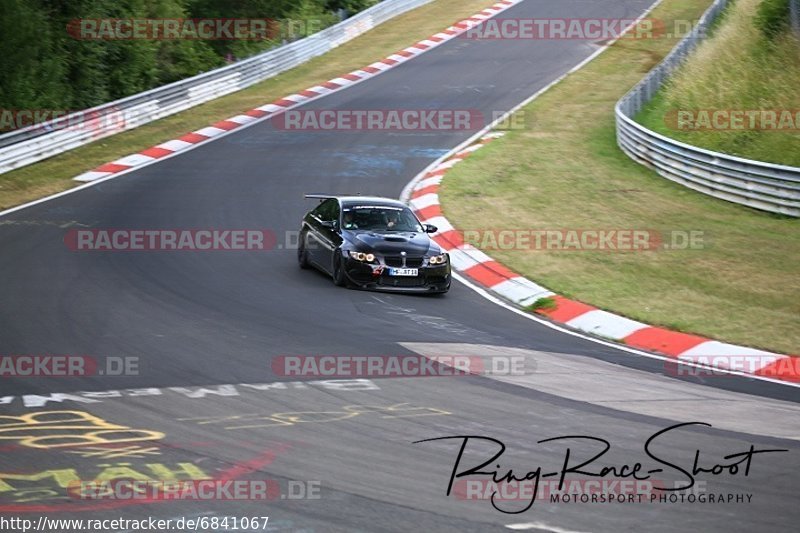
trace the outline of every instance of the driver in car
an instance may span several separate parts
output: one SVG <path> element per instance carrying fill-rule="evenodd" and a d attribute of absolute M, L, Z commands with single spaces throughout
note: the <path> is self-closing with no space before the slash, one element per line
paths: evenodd
<path fill-rule="evenodd" d="M 400 220 L 399 213 L 395 211 L 392 211 L 387 214 L 387 221 L 386 225 L 388 230 L 396 230 L 400 224 Z"/>
<path fill-rule="evenodd" d="M 346 229 L 358 229 L 358 225 L 356 224 L 354 214 L 349 211 L 345 211 L 343 219 L 343 227 Z"/>

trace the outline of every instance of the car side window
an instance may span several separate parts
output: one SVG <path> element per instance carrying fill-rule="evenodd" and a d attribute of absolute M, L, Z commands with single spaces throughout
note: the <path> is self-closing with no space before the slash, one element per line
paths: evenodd
<path fill-rule="evenodd" d="M 329 213 L 330 218 L 327 220 L 339 222 L 340 210 L 339 204 L 337 200 L 333 200 L 330 210 L 330 215 Z"/>
<path fill-rule="evenodd" d="M 338 220 L 339 212 L 338 200 L 331 198 L 321 203 L 317 208 L 312 211 L 313 215 L 322 221 L 331 221 Z"/>

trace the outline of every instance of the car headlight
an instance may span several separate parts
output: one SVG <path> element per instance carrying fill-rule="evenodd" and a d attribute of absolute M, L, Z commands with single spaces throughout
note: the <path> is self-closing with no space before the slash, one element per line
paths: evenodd
<path fill-rule="evenodd" d="M 349 251 L 350 257 L 358 261 L 369 263 L 375 262 L 375 254 L 368 253 Z"/>
<path fill-rule="evenodd" d="M 429 259 L 429 264 L 433 265 L 437 265 L 444 264 L 447 262 L 447 255 L 445 254 L 441 254 L 439 255 L 431 256 Z"/>

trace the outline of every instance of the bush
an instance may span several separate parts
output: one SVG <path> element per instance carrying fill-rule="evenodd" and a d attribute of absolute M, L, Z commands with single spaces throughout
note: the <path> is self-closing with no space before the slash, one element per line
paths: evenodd
<path fill-rule="evenodd" d="M 336 23 L 338 18 L 333 11 L 342 7 L 351 14 L 375 4 L 377 0 L 72 0 L 0 0 L 0 69 L 4 74 L 0 79 L 0 109 L 25 109 L 38 108 L 75 110 L 91 107 L 201 73 L 222 65 L 230 58 L 242 59 L 278 45 L 284 40 L 292 40 Z M 290 35 L 279 34 L 268 40 L 221 40 L 213 41 L 191 40 L 90 40 L 77 38 L 68 31 L 68 24 L 77 19 L 216 18 L 264 18 L 297 23 Z"/>
<path fill-rule="evenodd" d="M 785 30 L 788 25 L 790 14 L 790 0 L 762 0 L 757 10 L 755 21 L 756 25 L 759 29 L 768 39 L 772 39 L 781 34 Z"/>
<path fill-rule="evenodd" d="M 342 9 L 346 11 L 348 15 L 352 15 L 370 7 L 378 3 L 378 0 L 328 0 L 327 5 L 328 9 L 335 11 Z"/>

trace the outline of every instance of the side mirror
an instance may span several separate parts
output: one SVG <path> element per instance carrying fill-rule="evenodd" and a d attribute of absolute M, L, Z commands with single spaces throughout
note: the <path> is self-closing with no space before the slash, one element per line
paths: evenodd
<path fill-rule="evenodd" d="M 338 231 L 338 225 L 337 221 L 333 220 L 334 221 L 320 221 L 321 226 L 331 230 L 334 231 Z"/>
<path fill-rule="evenodd" d="M 425 232 L 429 234 L 435 233 L 439 230 L 438 229 L 435 225 L 429 224 L 424 224 L 424 228 Z"/>

